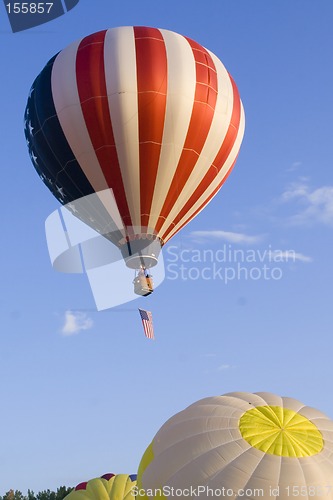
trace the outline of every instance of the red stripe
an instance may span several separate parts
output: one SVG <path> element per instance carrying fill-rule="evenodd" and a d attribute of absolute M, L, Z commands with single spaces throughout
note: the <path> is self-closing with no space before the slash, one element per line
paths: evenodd
<path fill-rule="evenodd" d="M 188 38 L 187 40 L 192 49 L 196 67 L 196 85 L 194 102 L 189 126 L 183 149 L 174 177 L 172 181 L 157 224 L 156 229 L 158 233 L 164 222 L 178 198 L 179 194 L 182 190 L 195 166 L 206 140 L 213 119 L 217 97 L 217 76 L 214 63 L 209 53 L 201 46 Z"/>
<path fill-rule="evenodd" d="M 182 225 L 178 228 L 176 232 L 172 234 L 172 237 L 176 234 L 204 209 L 204 208 L 213 198 L 221 188 L 224 183 L 227 179 L 233 168 L 235 164 L 237 159 L 237 155 L 231 167 L 223 178 L 219 184 L 209 196 L 199 207 L 189 218 L 185 220 Z M 172 223 L 167 230 L 163 235 L 162 239 L 165 243 L 171 238 L 167 236 L 174 228 L 176 223 Z"/>
<path fill-rule="evenodd" d="M 106 31 L 101 31 L 83 39 L 79 46 L 77 54 L 76 65 L 77 86 L 83 114 L 87 129 L 102 171 L 108 185 L 113 191 L 118 208 L 123 220 L 126 225 L 132 225 L 130 214 L 126 198 L 114 137 L 108 102 L 105 74 L 104 57 L 104 44 Z"/>
<path fill-rule="evenodd" d="M 86 489 L 87 483 L 88 482 L 83 482 L 79 484 L 75 487 L 75 491 L 84 490 Z"/>
<path fill-rule="evenodd" d="M 160 155 L 165 119 L 167 84 L 167 62 L 166 51 L 163 37 L 158 29 L 143 27 L 134 27 L 137 69 L 139 138 L 140 180 L 141 224 L 143 233 L 148 223 L 154 191 Z"/>
<path fill-rule="evenodd" d="M 231 118 L 227 133 L 220 149 L 216 157 L 203 179 L 175 218 L 172 225 L 164 233 L 162 238 L 165 242 L 165 239 L 172 230 L 189 211 L 196 202 L 202 195 L 214 180 L 223 167 L 231 152 L 237 137 L 240 123 L 241 113 L 241 102 L 237 87 L 231 76 L 229 75 L 232 84 L 233 92 L 233 109 Z M 230 168 L 226 175 L 227 177 L 231 170 Z M 224 181 L 219 185 L 222 186 L 222 185 Z M 205 205 L 208 202 L 204 202 Z"/>
<path fill-rule="evenodd" d="M 103 475 L 102 474 L 101 479 L 105 479 L 109 481 L 111 478 L 115 476 L 116 475 L 112 473 L 108 473 Z"/>

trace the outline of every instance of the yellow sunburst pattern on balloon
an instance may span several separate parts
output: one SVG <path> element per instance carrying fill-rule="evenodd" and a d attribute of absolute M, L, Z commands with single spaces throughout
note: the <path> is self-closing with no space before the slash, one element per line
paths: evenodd
<path fill-rule="evenodd" d="M 268 406 L 259 406 L 245 412 L 240 419 L 239 424 L 239 428 L 243 438 L 252 446 L 266 453 L 286 457 L 308 457 L 319 453 L 323 447 L 323 438 L 321 433 L 315 425 L 305 417 L 288 408 L 266 405 Z"/>

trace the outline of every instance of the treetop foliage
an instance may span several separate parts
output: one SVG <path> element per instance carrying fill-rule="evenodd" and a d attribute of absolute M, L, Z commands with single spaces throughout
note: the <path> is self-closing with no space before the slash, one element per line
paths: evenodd
<path fill-rule="evenodd" d="M 27 495 L 23 495 L 21 491 L 11 489 L 2 496 L 0 496 L 0 500 L 63 500 L 74 488 L 68 488 L 64 486 L 60 486 L 56 492 L 48 490 L 41 491 L 36 494 L 29 489 Z"/>

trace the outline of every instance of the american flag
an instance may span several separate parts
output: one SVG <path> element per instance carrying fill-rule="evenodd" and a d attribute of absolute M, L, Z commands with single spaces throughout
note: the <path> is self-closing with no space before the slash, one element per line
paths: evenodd
<path fill-rule="evenodd" d="M 154 339 L 154 334 L 152 318 L 152 313 L 150 312 L 139 308 L 139 312 L 142 320 L 145 336 L 150 339 Z"/>

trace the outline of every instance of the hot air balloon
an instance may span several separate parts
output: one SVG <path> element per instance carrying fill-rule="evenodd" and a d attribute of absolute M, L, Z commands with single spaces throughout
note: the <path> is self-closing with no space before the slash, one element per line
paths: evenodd
<path fill-rule="evenodd" d="M 333 421 L 319 411 L 289 397 L 282 397 L 269 393 L 258 393 L 234 392 L 222 396 L 205 398 L 193 404 L 168 420 L 157 433 L 143 456 L 139 467 L 137 487 L 143 499 L 173 496 L 181 498 L 198 496 L 202 499 L 214 497 L 229 497 L 238 499 L 275 498 L 286 500 L 297 496 L 308 499 L 333 499 Z"/>
<path fill-rule="evenodd" d="M 99 478 L 93 479 L 87 482 L 81 483 L 68 495 L 64 498 L 68 500 L 98 500 L 105 499 L 116 500 L 134 500 L 133 489 L 136 484 L 136 475 L 116 474 L 108 473 Z"/>
<path fill-rule="evenodd" d="M 244 112 L 236 85 L 220 60 L 211 52 L 193 40 L 168 30 L 142 26 L 113 28 L 95 33 L 73 43 L 53 57 L 46 65 L 32 85 L 25 112 L 25 133 L 32 162 L 39 176 L 57 199 L 75 215 L 118 247 L 128 267 L 138 271 L 134 281 L 136 294 L 147 295 L 154 289 L 148 270 L 156 264 L 161 247 L 201 211 L 220 189 L 235 163 L 244 133 Z M 112 193 L 112 202 L 106 201 L 105 192 Z M 93 203 L 89 197 L 96 193 Z"/>

